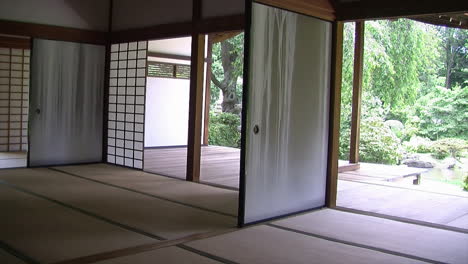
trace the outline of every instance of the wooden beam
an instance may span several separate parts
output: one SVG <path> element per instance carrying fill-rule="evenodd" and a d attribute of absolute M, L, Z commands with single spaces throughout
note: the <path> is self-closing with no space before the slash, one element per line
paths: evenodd
<path fill-rule="evenodd" d="M 423 15 L 439 13 L 463 12 L 468 10 L 468 1 L 452 0 L 446 0 L 442 1 L 438 0 L 426 0 L 422 2 L 419 0 L 398 0 L 386 1 L 364 0 L 359 1 L 354 1 L 340 2 L 337 6 L 337 13 L 336 11 L 337 20 L 344 21 L 351 21 L 371 19 L 378 19 L 404 17 L 419 15 Z"/>
<path fill-rule="evenodd" d="M 342 71 L 343 45 L 343 22 L 333 22 L 332 49 L 330 99 L 329 132 L 328 155 L 327 159 L 328 163 L 327 170 L 326 201 L 326 206 L 332 208 L 336 206 L 338 172 L 339 141 L 340 119 L 341 93 Z"/>
<path fill-rule="evenodd" d="M 152 40 L 172 38 L 192 36 L 192 33 L 206 34 L 215 32 L 230 31 L 243 30 L 245 22 L 245 15 L 234 15 L 230 16 L 201 19 L 185 22 L 160 25 L 153 26 L 137 29 L 132 29 L 114 32 L 111 33 L 111 39 L 112 43 L 129 42 L 143 40 Z"/>
<path fill-rule="evenodd" d="M 334 6 L 332 4 L 329 0 L 256 0 L 256 2 L 275 7 L 314 17 L 329 21 L 333 21 L 336 19 Z"/>
<path fill-rule="evenodd" d="M 184 22 L 180 23 L 176 23 L 160 25 L 142 28 L 136 29 L 132 29 L 114 32 L 111 33 L 111 42 L 113 43 L 130 42 L 134 41 L 151 40 L 173 38 L 184 37 L 191 36 L 193 27 L 191 22 Z"/>
<path fill-rule="evenodd" d="M 353 86 L 352 107 L 351 130 L 350 148 L 350 152 L 349 163 L 359 163 L 359 149 L 360 127 L 361 106 L 362 84 L 363 62 L 364 44 L 364 29 L 365 21 L 361 21 L 356 23 L 355 28 L 355 38 L 354 61 Z"/>
<path fill-rule="evenodd" d="M 105 45 L 107 44 L 108 36 L 107 32 L 103 32 L 79 29 L 56 26 L 19 22 L 0 20 L 0 34 L 6 34 L 11 35 L 24 36 L 54 40 L 75 42 Z"/>
<path fill-rule="evenodd" d="M 180 60 L 190 61 L 191 60 L 191 56 L 178 55 L 172 54 L 162 53 L 156 52 L 152 52 L 148 51 L 147 56 L 150 57 L 155 57 L 171 59 Z"/>
<path fill-rule="evenodd" d="M 211 33 L 217 32 L 232 31 L 236 31 L 243 30 L 245 26 L 245 15 L 240 14 L 238 15 L 234 15 L 219 17 L 208 18 L 202 19 L 196 23 L 197 32 L 206 34 Z"/>
<path fill-rule="evenodd" d="M 196 22 L 201 19 L 201 0 L 194 0 L 193 5 L 193 16 L 192 18 L 195 23 L 193 27 L 191 53 L 190 95 L 189 104 L 188 144 L 187 147 L 187 168 L 186 179 L 189 181 L 199 182 L 200 178 L 201 145 L 201 134 L 203 99 L 204 63 L 205 41 L 205 35 L 197 33 L 195 29 Z"/>
<path fill-rule="evenodd" d="M 227 32 L 223 32 L 210 34 L 211 40 L 212 38 L 212 43 L 216 43 L 224 41 L 234 37 L 244 32 L 242 31 L 231 31 Z"/>
<path fill-rule="evenodd" d="M 208 145 L 209 143 L 209 126 L 210 114 L 211 92 L 211 77 L 212 73 L 211 69 L 212 65 L 212 53 L 213 45 L 212 36 L 208 34 L 207 55 L 207 59 L 208 59 L 206 71 L 205 90 L 205 97 L 204 122 L 203 145 Z"/>
<path fill-rule="evenodd" d="M 20 49 L 30 49 L 31 43 L 31 42 L 30 38 L 20 38 L 14 37 L 0 36 L 0 46 L 2 47 Z"/>

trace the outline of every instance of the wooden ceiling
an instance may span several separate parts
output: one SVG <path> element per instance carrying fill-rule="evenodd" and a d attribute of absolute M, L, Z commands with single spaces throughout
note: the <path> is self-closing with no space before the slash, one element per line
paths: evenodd
<path fill-rule="evenodd" d="M 335 9 L 331 1 L 327 0 L 254 0 L 257 2 L 276 7 L 293 11 L 299 13 L 316 17 L 326 20 L 331 21 L 336 20 Z"/>
<path fill-rule="evenodd" d="M 468 29 L 468 12 L 464 12 L 462 13 L 456 13 L 438 14 L 421 16 L 411 17 L 411 19 L 422 22 L 431 24 L 456 28 Z"/>
<path fill-rule="evenodd" d="M 316 17 L 330 21 L 352 21 L 406 17 L 427 23 L 446 26 L 462 28 L 467 28 L 468 8 L 468 1 L 452 0 L 427 0 L 423 1 L 419 0 L 254 0 L 254 1 L 268 5 Z"/>

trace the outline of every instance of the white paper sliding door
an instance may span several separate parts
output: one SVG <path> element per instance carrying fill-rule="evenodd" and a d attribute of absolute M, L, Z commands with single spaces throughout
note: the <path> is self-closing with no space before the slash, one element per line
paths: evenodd
<path fill-rule="evenodd" d="M 143 165 L 145 105 L 146 76 L 147 58 L 147 41 L 115 44 L 111 46 L 110 76 L 109 83 L 109 98 L 107 152 L 107 162 L 128 167 L 142 169 Z"/>
<path fill-rule="evenodd" d="M 250 36 L 250 50 L 246 139 L 245 186 L 244 215 L 243 223 L 247 224 L 291 213 L 323 206 L 325 202 L 329 112 L 329 90 L 331 51 L 331 23 L 276 8 L 254 3 L 252 10 L 252 20 Z"/>
<path fill-rule="evenodd" d="M 30 166 L 40 166 L 92 162 L 99 162 L 102 158 L 102 130 L 105 52 L 105 46 L 38 39 L 34 39 L 32 54 L 31 70 L 30 145 Z"/>

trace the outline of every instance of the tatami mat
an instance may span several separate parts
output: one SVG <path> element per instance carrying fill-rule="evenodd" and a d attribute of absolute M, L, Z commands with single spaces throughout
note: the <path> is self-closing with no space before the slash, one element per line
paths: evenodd
<path fill-rule="evenodd" d="M 4 170 L 0 171 L 0 179 L 4 180 L 33 192 L 78 208 L 94 214 L 145 232 L 160 238 L 173 239 L 195 234 L 227 229 L 236 225 L 236 218 L 222 215 L 151 197 L 67 175 L 63 173 L 44 168 L 37 169 L 26 169 Z"/>
<path fill-rule="evenodd" d="M 123 257 L 115 258 L 103 261 L 97 262 L 95 264 L 143 264 L 166 263 L 179 263 L 202 264 L 211 264 L 222 263 L 217 261 L 191 252 L 177 247 L 169 247 L 156 250 Z"/>
<path fill-rule="evenodd" d="M 53 168 L 83 177 L 130 189 L 149 194 L 154 195 L 167 199 L 215 211 L 234 216 L 237 215 L 238 205 L 238 192 L 226 189 L 174 179 L 144 172 L 120 167 L 107 164 L 94 164 L 90 165 L 68 166 Z"/>
<path fill-rule="evenodd" d="M 0 263 L 5 264 L 23 264 L 27 263 L 21 260 L 22 259 L 17 258 L 14 256 L 8 253 L 1 249 L 0 250 Z"/>
<path fill-rule="evenodd" d="M 422 263 L 418 261 L 397 256 L 334 242 L 263 225 L 237 231 L 232 233 L 193 242 L 186 244 L 190 247 L 239 263 L 305 263 L 309 264 L 340 263 Z"/>
<path fill-rule="evenodd" d="M 139 234 L 129 231 L 48 201 L 19 191 L 4 185 L 0 183 L 0 209 L 2 213 L 0 220 L 0 240 L 27 256 L 41 262 L 52 262 L 94 254 L 105 251 L 109 251 L 158 241 Z M 10 263 L 4 261 L 0 263 Z"/>
<path fill-rule="evenodd" d="M 468 234 L 444 230 L 389 220 L 381 218 L 367 216 L 328 209 L 325 209 L 274 222 L 273 224 L 291 229 L 359 244 L 367 246 L 380 248 L 436 261 L 452 263 L 468 263 Z"/>

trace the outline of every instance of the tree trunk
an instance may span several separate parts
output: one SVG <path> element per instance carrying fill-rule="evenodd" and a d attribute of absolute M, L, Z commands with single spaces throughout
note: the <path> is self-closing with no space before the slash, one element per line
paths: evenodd
<path fill-rule="evenodd" d="M 223 99 L 221 106 L 222 106 L 222 111 L 225 112 L 238 114 L 240 110 L 235 107 L 239 103 L 239 99 L 236 93 L 236 88 L 238 76 L 237 75 L 234 63 L 239 55 L 235 52 L 232 44 L 227 41 L 223 41 L 221 44 L 221 58 L 224 74 L 222 82 L 216 78 L 214 73 L 212 73 L 212 80 L 215 85 L 222 91 Z"/>

